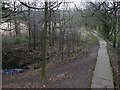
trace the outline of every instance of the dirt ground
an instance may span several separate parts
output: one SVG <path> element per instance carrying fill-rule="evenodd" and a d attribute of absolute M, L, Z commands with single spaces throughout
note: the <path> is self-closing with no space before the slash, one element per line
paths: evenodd
<path fill-rule="evenodd" d="M 118 73 L 119 73 L 118 62 L 119 58 L 120 60 L 120 56 L 119 56 L 117 51 L 116 53 L 116 50 L 111 46 L 113 45 L 108 44 L 108 48 L 107 46 L 108 50 L 108 52 L 110 59 L 111 65 L 113 69 L 114 81 L 114 85 L 116 90 L 119 90 L 120 88 L 120 77 Z"/>
<path fill-rule="evenodd" d="M 40 88 L 44 87 L 51 88 L 89 88 L 92 76 L 96 61 L 97 54 L 99 46 L 100 45 L 95 45 L 94 47 L 90 48 L 84 57 L 77 59 L 76 58 L 72 59 L 64 60 L 53 63 L 49 63 L 46 68 L 46 77 L 47 79 L 45 83 L 43 85 L 41 82 L 41 69 L 39 69 L 32 71 L 28 71 L 23 73 L 10 76 L 3 75 L 3 79 L 2 84 L 3 82 L 3 88 L 17 88 L 15 87 L 22 88 Z"/>

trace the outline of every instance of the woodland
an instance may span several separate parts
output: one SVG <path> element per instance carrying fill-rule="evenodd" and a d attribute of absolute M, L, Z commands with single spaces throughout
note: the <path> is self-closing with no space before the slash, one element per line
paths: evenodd
<path fill-rule="evenodd" d="M 77 1 L 77 4 L 74 0 L 68 1 L 70 0 L 7 0 L 3 0 L 0 4 L 1 5 L 0 12 L 1 16 L 0 25 L 0 32 L 2 40 L 2 56 L 1 54 L 2 60 L 2 84 L 3 88 L 71 88 L 73 84 L 73 88 L 90 88 L 93 73 L 95 68 L 97 57 L 99 47 L 100 47 L 98 38 L 92 33 L 94 33 L 105 40 L 107 43 L 107 52 L 109 56 L 113 74 L 114 80 L 114 86 L 117 90 L 120 86 L 120 78 L 119 80 L 120 72 L 119 68 L 120 66 L 120 1 L 99 1 L 101 0 L 91 2 L 87 1 Z M 81 80 L 77 81 L 78 77 Z M 65 80 L 67 82 L 64 84 Z"/>

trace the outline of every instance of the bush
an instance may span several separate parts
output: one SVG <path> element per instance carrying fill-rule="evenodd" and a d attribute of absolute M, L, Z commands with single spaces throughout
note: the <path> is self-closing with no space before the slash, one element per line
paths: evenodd
<path fill-rule="evenodd" d="M 17 44 L 21 44 L 27 42 L 27 40 L 26 39 L 22 39 L 18 37 L 16 37 L 15 40 Z"/>
<path fill-rule="evenodd" d="M 8 64 L 12 63 L 13 61 L 14 63 L 15 58 L 10 52 L 6 51 L 3 53 L 3 58 L 6 58 Z"/>
<path fill-rule="evenodd" d="M 41 60 L 40 62 L 35 64 L 34 69 L 37 69 L 41 67 L 42 63 Z"/>
<path fill-rule="evenodd" d="M 8 64 L 14 62 L 15 59 L 13 55 L 10 54 L 6 57 L 8 58 L 7 62 Z"/>

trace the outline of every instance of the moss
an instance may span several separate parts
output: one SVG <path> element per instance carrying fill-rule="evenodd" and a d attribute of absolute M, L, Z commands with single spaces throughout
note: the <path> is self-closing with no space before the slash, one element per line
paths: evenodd
<path fill-rule="evenodd" d="M 92 75 L 91 82 L 90 80 L 89 90 L 91 90 L 91 86 L 93 81 L 94 74 L 95 66 L 96 66 L 95 64 L 94 69 Z M 97 63 L 98 56 L 96 57 L 96 61 Z"/>

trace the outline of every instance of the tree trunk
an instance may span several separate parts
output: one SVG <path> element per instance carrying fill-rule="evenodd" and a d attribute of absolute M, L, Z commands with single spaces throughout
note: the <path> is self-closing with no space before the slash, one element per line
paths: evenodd
<path fill-rule="evenodd" d="M 31 27 L 30 18 L 30 9 L 28 9 L 28 19 L 29 31 L 29 45 L 28 46 L 30 50 L 31 48 L 31 29 L 30 25 Z"/>
<path fill-rule="evenodd" d="M 16 19 L 16 14 L 15 10 L 16 12 L 16 7 L 15 6 L 16 2 L 14 0 L 14 21 L 15 27 L 16 37 L 17 37 L 19 33 L 18 32 Z"/>
<path fill-rule="evenodd" d="M 33 49 L 36 50 L 36 32 L 35 27 L 35 23 L 34 21 L 34 25 L 33 38 Z"/>
<path fill-rule="evenodd" d="M 114 2 L 114 17 L 115 19 L 114 24 L 114 28 L 112 29 L 115 29 L 114 32 L 113 45 L 114 48 L 116 48 L 116 45 L 117 33 L 116 27 L 117 23 L 117 14 L 116 16 L 117 12 L 116 5 L 118 3 Z"/>
<path fill-rule="evenodd" d="M 33 49 L 36 50 L 36 11 L 35 9 L 34 16 L 34 24 L 33 37 Z M 36 7 L 36 3 L 35 1 L 35 5 Z"/>
<path fill-rule="evenodd" d="M 65 39 L 64 41 L 65 32 L 65 28 L 63 27 L 62 33 L 61 38 L 62 36 L 62 52 L 61 50 L 62 57 L 62 61 L 64 58 L 64 47 Z M 64 1 L 64 6 L 63 15 L 63 19 L 62 26 L 65 25 L 65 0 Z"/>
<path fill-rule="evenodd" d="M 49 8 L 49 38 L 50 43 L 49 43 L 51 47 L 52 45 L 52 38 L 51 31 L 52 33 L 51 26 L 51 8 Z M 49 2 L 49 7 L 51 6 L 51 2 Z"/>
<path fill-rule="evenodd" d="M 46 41 L 47 37 L 46 39 L 47 35 L 47 22 L 48 8 L 48 4 L 47 0 L 45 0 L 45 10 L 44 14 L 45 12 L 45 17 L 44 30 L 43 39 L 43 43 L 42 56 L 42 81 L 45 81 L 46 79 L 45 71 L 46 59 L 46 44 L 47 42 Z"/>
<path fill-rule="evenodd" d="M 117 37 L 116 28 L 115 26 L 114 34 L 113 43 L 113 47 L 116 48 L 116 39 Z"/>
<path fill-rule="evenodd" d="M 56 22 L 52 22 L 52 46 L 54 46 L 55 36 L 55 32 Z"/>

